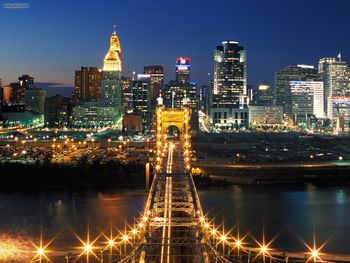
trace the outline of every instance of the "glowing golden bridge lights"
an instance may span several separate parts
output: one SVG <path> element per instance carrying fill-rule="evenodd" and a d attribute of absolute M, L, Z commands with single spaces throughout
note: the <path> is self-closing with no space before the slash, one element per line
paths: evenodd
<path fill-rule="evenodd" d="M 32 259 L 33 255 L 33 245 L 31 242 L 26 239 L 22 237 L 18 237 L 5 234 L 0 234 L 0 262 L 28 262 Z M 35 251 L 34 251 L 35 254 L 37 252 Z"/>
<path fill-rule="evenodd" d="M 325 254 L 320 251 L 325 247 L 325 246 L 327 242 L 325 242 L 319 247 L 317 247 L 316 242 L 316 238 L 314 233 L 313 236 L 313 242 L 312 246 L 309 246 L 306 242 L 302 241 L 306 247 L 309 251 L 307 254 L 308 258 L 306 262 L 324 262 L 321 257 L 321 256 Z"/>
<path fill-rule="evenodd" d="M 44 244 L 42 234 L 40 236 L 39 244 L 36 244 L 32 242 L 32 246 L 33 245 L 35 250 L 34 251 L 35 254 L 31 261 L 32 262 L 49 262 L 50 260 L 48 256 L 48 253 L 51 251 L 48 251 L 48 248 L 53 241 L 53 239 L 48 242 L 49 243 Z"/>

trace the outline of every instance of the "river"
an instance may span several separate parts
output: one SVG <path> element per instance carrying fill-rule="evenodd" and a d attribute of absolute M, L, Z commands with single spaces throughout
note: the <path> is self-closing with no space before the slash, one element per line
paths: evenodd
<path fill-rule="evenodd" d="M 318 246 L 326 242 L 324 250 L 328 252 L 345 253 L 350 253 L 350 187 L 320 187 L 309 185 L 284 185 L 236 186 L 221 188 L 208 188 L 198 190 L 204 211 L 208 212 L 208 218 L 215 219 L 215 224 L 222 224 L 226 231 L 231 230 L 234 236 L 237 232 L 238 227 L 241 236 L 250 233 L 245 241 L 251 245 L 262 240 L 263 233 L 267 242 L 274 239 L 270 247 L 282 250 L 291 250 L 306 251 L 303 241 L 310 244 L 315 234 Z M 31 245 L 26 241 L 30 240 L 37 244 L 41 232 L 43 237 L 44 243 L 54 239 L 50 246 L 51 250 L 73 251 L 77 247 L 81 245 L 77 237 L 85 239 L 88 228 L 92 239 L 104 232 L 108 235 L 112 225 L 121 230 L 134 223 L 133 218 L 141 212 L 146 199 L 146 191 L 133 189 L 95 190 L 88 189 L 75 192 L 60 191 L 40 192 L 0 192 L 0 245 L 7 240 L 17 241 L 29 249 Z M 113 233 L 118 231 L 113 227 Z"/>

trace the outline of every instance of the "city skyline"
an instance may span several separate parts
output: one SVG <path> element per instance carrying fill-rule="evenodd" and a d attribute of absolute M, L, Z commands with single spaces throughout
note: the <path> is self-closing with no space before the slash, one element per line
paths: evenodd
<path fill-rule="evenodd" d="M 350 4 L 346 1 L 337 1 L 336 5 L 326 1 L 319 1 L 317 6 L 311 2 L 295 1 L 291 3 L 272 1 L 251 1 L 247 3 L 241 1 L 223 2 L 229 8 L 241 11 L 231 17 L 228 10 L 222 10 L 222 16 L 210 16 L 215 3 L 211 1 L 204 2 L 202 7 L 192 3 L 171 4 L 166 8 L 164 3 L 155 1 L 147 4 L 140 2 L 132 7 L 126 3 L 119 4 L 123 11 L 118 13 L 118 17 L 110 17 L 106 12 L 114 3 L 105 0 L 105 5 L 97 6 L 87 3 L 83 5 L 76 3 L 70 3 L 69 7 L 65 7 L 65 3 L 54 2 L 48 3 L 30 2 L 30 7 L 22 10 L 1 8 L 0 12 L 3 22 L 0 26 L 4 37 L 3 48 L 0 52 L 3 61 L 0 65 L 1 76 L 4 86 L 16 80 L 19 75 L 26 74 L 33 75 L 38 81 L 37 86 L 52 86 L 73 87 L 74 79 L 74 71 L 83 66 L 92 66 L 103 67 L 101 62 L 107 46 L 104 40 L 114 30 L 113 25 L 121 39 L 121 44 L 124 48 L 123 55 L 123 76 L 133 72 L 142 73 L 143 66 L 160 64 L 165 66 L 165 82 L 175 78 L 174 70 L 175 58 L 181 56 L 191 57 L 192 66 L 191 73 L 193 80 L 200 84 L 207 84 L 210 77 L 206 74 L 213 73 L 213 50 L 224 40 L 237 40 L 247 49 L 248 84 L 256 86 L 263 81 L 273 84 L 274 73 L 286 66 L 296 64 L 316 64 L 321 57 L 335 56 L 341 51 L 343 59 L 347 60 L 349 37 L 344 34 L 339 34 L 348 22 L 345 13 Z M 149 35 L 150 30 L 143 30 L 141 21 L 146 19 L 152 27 L 152 39 Z M 74 21 L 73 13 L 84 11 L 89 19 L 83 18 Z M 284 11 L 294 14 L 296 19 L 287 19 L 280 14 Z M 19 32 L 26 32 L 25 44 L 18 42 Z M 131 12 L 139 14 L 134 20 L 124 18 Z M 40 24 L 40 19 L 31 19 L 38 14 L 46 21 L 45 25 Z M 50 9 L 50 20 L 42 10 L 46 8 Z M 56 92 L 64 93 L 64 89 L 56 88 Z M 154 7 L 161 7 L 162 12 L 157 12 Z M 139 10 L 147 10 L 148 14 L 140 13 Z M 165 38 L 162 33 L 165 29 L 168 33 Z M 327 29 L 337 26 L 334 32 Z M 184 24 L 178 26 L 184 16 Z M 272 38 L 280 33 L 282 37 Z M 193 16 L 186 19 L 187 13 Z M 193 20 L 193 23 L 187 23 L 188 19 Z M 314 32 L 310 34 L 310 25 Z M 145 48 L 150 52 L 142 52 Z M 327 31 L 327 36 L 321 33 Z M 188 12 L 180 11 L 185 8 Z M 52 83 L 50 85 L 40 83 Z"/>

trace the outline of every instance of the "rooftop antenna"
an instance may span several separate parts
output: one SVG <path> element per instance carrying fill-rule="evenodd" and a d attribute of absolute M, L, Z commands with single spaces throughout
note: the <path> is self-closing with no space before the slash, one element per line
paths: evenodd
<path fill-rule="evenodd" d="M 338 56 L 337 56 L 340 62 L 341 60 L 341 52 L 339 52 Z"/>
<path fill-rule="evenodd" d="M 113 25 L 114 32 L 116 32 L 116 25 Z"/>

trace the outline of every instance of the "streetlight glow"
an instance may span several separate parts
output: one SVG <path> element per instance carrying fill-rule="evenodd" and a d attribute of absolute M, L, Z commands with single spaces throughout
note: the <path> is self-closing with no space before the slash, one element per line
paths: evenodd
<path fill-rule="evenodd" d="M 86 250 L 83 252 L 90 253 L 92 248 L 90 244 L 86 244 L 84 248 Z"/>
<path fill-rule="evenodd" d="M 45 252 L 44 248 L 40 248 L 37 250 L 37 254 L 40 256 L 42 256 L 46 253 Z"/>

